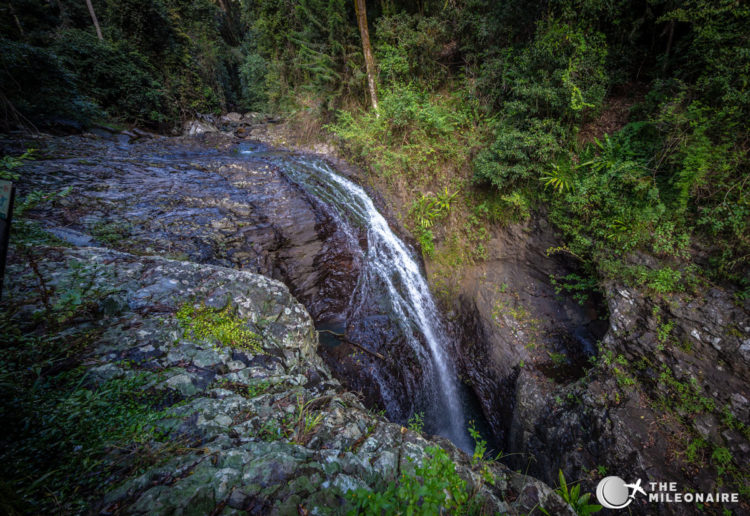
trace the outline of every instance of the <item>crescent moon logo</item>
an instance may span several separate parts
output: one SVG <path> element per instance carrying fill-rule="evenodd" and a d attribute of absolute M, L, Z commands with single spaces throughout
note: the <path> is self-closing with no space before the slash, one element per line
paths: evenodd
<path fill-rule="evenodd" d="M 608 476 L 601 480 L 597 486 L 596 492 L 596 496 L 599 502 L 603 507 L 611 509 L 621 509 L 628 506 L 633 500 L 629 495 L 629 490 L 624 480 L 616 476 Z"/>

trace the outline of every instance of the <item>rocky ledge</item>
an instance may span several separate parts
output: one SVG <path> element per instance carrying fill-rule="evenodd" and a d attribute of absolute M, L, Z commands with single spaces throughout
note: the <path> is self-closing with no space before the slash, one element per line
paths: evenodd
<path fill-rule="evenodd" d="M 22 263 L 18 249 L 12 254 L 3 301 L 19 319 L 45 313 L 45 304 L 59 307 L 75 290 L 85 296 L 88 317 L 69 317 L 58 329 L 61 342 L 73 342 L 75 333 L 85 329 L 92 336 L 84 354 L 68 366 L 84 369 L 82 384 L 89 390 L 116 379 L 139 378 L 139 388 L 155 401 L 149 423 L 153 440 L 147 444 L 153 456 L 145 462 L 136 454 L 117 448 L 105 450 L 102 469 L 114 472 L 88 497 L 86 512 L 105 514 L 335 514 L 353 510 L 351 492 L 359 488 L 380 491 L 428 460 L 436 445 L 446 450 L 481 513 L 526 514 L 543 507 L 551 514 L 574 514 L 548 486 L 494 461 L 473 461 L 444 439 L 426 436 L 387 421 L 368 411 L 354 394 L 345 390 L 317 355 L 318 338 L 311 317 L 282 283 L 253 273 L 222 267 L 127 254 L 102 248 L 36 247 L 32 262 Z M 242 322 L 240 326 L 225 325 L 225 344 L 201 322 L 204 314 L 222 314 Z"/>

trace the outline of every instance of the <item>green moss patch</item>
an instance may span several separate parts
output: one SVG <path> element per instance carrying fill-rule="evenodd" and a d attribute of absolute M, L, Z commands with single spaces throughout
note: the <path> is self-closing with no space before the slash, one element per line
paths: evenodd
<path fill-rule="evenodd" d="M 176 316 L 185 334 L 189 334 L 198 339 L 213 341 L 219 345 L 245 349 L 256 353 L 261 351 L 261 337 L 249 329 L 246 321 L 242 319 L 236 314 L 233 306 L 229 304 L 223 309 L 215 309 L 201 305 L 198 309 L 192 303 L 186 303 L 177 311 Z"/>

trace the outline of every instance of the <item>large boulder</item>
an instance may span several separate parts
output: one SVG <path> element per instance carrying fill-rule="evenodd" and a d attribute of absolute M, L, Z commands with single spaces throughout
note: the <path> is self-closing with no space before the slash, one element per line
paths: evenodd
<path fill-rule="evenodd" d="M 214 124 L 207 121 L 197 120 L 192 120 L 185 123 L 183 129 L 183 135 L 188 136 L 195 136 L 207 133 L 214 133 L 219 132 L 218 128 Z"/>
<path fill-rule="evenodd" d="M 92 301 L 98 301 L 103 309 L 94 324 L 97 329 L 84 363 L 90 385 L 122 378 L 152 378 L 144 387 L 152 398 L 163 400 L 158 424 L 160 438 L 148 446 L 159 453 L 159 460 L 141 462 L 139 455 L 112 450 L 101 466 L 116 471 L 91 500 L 91 512 L 130 514 L 341 514 L 352 508 L 349 492 L 358 488 L 380 490 L 431 457 L 430 446 L 443 446 L 481 508 L 488 513 L 525 514 L 541 506 L 552 514 L 573 514 L 572 510 L 546 485 L 495 462 L 477 465 L 445 439 L 432 439 L 387 421 L 367 410 L 355 395 L 345 390 L 317 355 L 317 336 L 311 317 L 282 283 L 256 274 L 221 267 L 133 255 L 100 248 L 37 248 L 37 271 L 52 293 L 86 279 Z M 237 314 L 257 336 L 257 347 L 249 348 L 230 343 L 221 345 L 209 337 L 185 329 L 184 306 L 202 310 L 228 310 Z M 38 287 L 37 276 L 27 273 L 27 264 L 15 263 L 8 269 L 8 293 L 19 311 L 31 311 L 42 301 L 30 294 Z"/>

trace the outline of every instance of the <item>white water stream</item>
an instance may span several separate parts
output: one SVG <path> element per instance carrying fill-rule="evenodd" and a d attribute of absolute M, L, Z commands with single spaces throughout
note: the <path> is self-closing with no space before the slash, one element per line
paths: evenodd
<path fill-rule="evenodd" d="M 448 438 L 459 447 L 469 452 L 474 448 L 466 429 L 466 419 L 461 403 L 454 364 L 449 355 L 450 342 L 434 300 L 411 249 L 391 230 L 385 218 L 379 213 L 370 197 L 361 187 L 337 173 L 323 160 L 284 153 L 270 153 L 266 155 L 276 165 L 281 167 L 290 179 L 335 210 L 341 223 L 349 226 L 347 231 L 358 248 L 357 230 L 364 231 L 367 237 L 367 250 L 363 252 L 361 270 L 357 288 L 351 295 L 348 318 L 355 317 L 367 298 L 374 293 L 386 299 L 388 311 L 395 316 L 404 336 L 418 359 L 423 375 L 422 393 L 430 406 L 425 407 L 426 414 L 435 424 L 433 431 Z M 387 406 L 389 396 L 393 396 L 387 385 L 380 385 Z"/>

